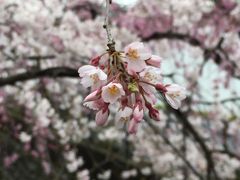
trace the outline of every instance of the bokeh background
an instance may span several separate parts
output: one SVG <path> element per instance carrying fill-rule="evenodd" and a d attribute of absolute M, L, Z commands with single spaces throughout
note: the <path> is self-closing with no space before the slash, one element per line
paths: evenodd
<path fill-rule="evenodd" d="M 162 71 L 165 83 L 175 82 L 185 87 L 188 92 L 188 96 L 179 111 L 174 111 L 159 100 L 158 105 L 161 115 L 161 122 L 154 122 L 146 117 L 136 135 L 129 135 L 123 130 L 116 129 L 114 120 L 115 115 L 113 111 L 106 126 L 102 127 L 96 127 L 93 112 L 82 106 L 82 99 L 90 92 L 81 86 L 77 71 L 80 66 L 88 63 L 90 58 L 103 53 L 106 49 L 106 33 L 102 27 L 105 13 L 105 0 L 0 0 L 0 180 L 78 180 L 98 179 L 169 180 L 196 180 L 200 179 L 227 180 L 240 179 L 240 29 L 240 1 L 232 0 L 113 0 L 111 11 L 111 19 L 113 36 L 116 42 L 117 49 L 121 50 L 126 45 L 134 41 L 143 41 L 148 48 L 163 58 L 162 65 Z"/>

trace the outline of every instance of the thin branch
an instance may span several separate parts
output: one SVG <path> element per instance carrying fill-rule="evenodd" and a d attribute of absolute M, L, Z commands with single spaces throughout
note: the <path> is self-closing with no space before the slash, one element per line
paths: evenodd
<path fill-rule="evenodd" d="M 54 55 L 46 55 L 44 56 L 33 56 L 23 57 L 23 59 L 36 60 L 47 60 L 56 58 L 56 56 Z"/>
<path fill-rule="evenodd" d="M 220 104 L 218 103 L 222 104 L 230 102 L 233 102 L 240 101 L 240 97 L 231 97 L 233 98 L 229 98 L 214 102 L 208 101 L 194 101 L 194 103 L 206 105 L 209 105 Z"/>
<path fill-rule="evenodd" d="M 190 44 L 194 46 L 198 46 L 201 47 L 202 45 L 202 44 L 199 40 L 194 37 L 191 36 L 187 34 L 176 33 L 174 32 L 165 32 L 161 33 L 155 33 L 148 37 L 141 38 L 145 41 L 155 40 L 160 39 L 167 39 L 180 40 L 189 42 Z"/>
<path fill-rule="evenodd" d="M 224 150 L 214 149 L 213 148 L 212 153 L 216 153 L 225 154 L 232 158 L 234 158 L 238 160 L 240 160 L 240 156 L 239 156 L 236 154 L 232 152 L 227 149 Z"/>
<path fill-rule="evenodd" d="M 146 121 L 151 129 L 152 129 L 154 133 L 159 134 L 160 134 L 166 144 L 169 145 L 176 154 L 176 155 L 180 157 L 183 161 L 192 171 L 199 179 L 203 179 L 202 175 L 195 169 L 192 165 L 184 156 L 172 143 L 160 130 L 160 129 L 152 124 L 150 120 L 149 120 L 147 121 Z"/>
<path fill-rule="evenodd" d="M 162 39 L 174 40 L 178 40 L 182 41 L 187 42 L 191 45 L 197 47 L 202 48 L 205 60 L 205 61 L 209 59 L 214 59 L 215 63 L 218 65 L 220 65 L 223 61 L 227 61 L 230 62 L 231 66 L 233 69 L 238 67 L 236 63 L 230 59 L 228 55 L 222 47 L 223 41 L 224 43 L 224 39 L 222 36 L 219 40 L 215 47 L 211 48 L 207 47 L 206 48 L 200 40 L 188 34 L 183 34 L 181 33 L 168 31 L 168 32 L 159 33 L 155 33 L 147 37 L 142 37 L 143 41 L 157 40 Z M 231 74 L 233 78 L 238 79 L 240 79 L 240 77 L 236 72 L 236 70 L 232 70 Z"/>
<path fill-rule="evenodd" d="M 105 28 L 107 35 L 108 40 L 108 44 L 107 44 L 109 48 L 109 50 L 115 51 L 115 43 L 112 36 L 111 32 L 109 19 L 110 13 L 110 6 L 112 2 L 111 0 L 106 0 L 106 13 L 104 25 L 103 27 Z"/>
<path fill-rule="evenodd" d="M 168 110 L 173 113 L 175 114 L 175 115 L 180 121 L 186 129 L 192 136 L 194 138 L 201 148 L 207 161 L 208 166 L 207 171 L 207 179 L 209 179 L 210 180 L 212 176 L 210 175 L 213 173 L 215 177 L 215 178 L 220 179 L 217 174 L 215 170 L 214 160 L 213 160 L 211 152 L 205 143 L 203 139 L 198 133 L 192 125 L 188 120 L 186 117 L 187 116 L 180 111 L 179 110 L 175 110 L 169 106 Z"/>

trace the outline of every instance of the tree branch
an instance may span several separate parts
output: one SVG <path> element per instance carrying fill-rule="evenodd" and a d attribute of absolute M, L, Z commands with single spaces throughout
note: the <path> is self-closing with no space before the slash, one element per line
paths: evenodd
<path fill-rule="evenodd" d="M 169 32 L 165 32 L 161 33 L 160 32 L 152 34 L 151 36 L 147 37 L 142 37 L 142 40 L 145 41 L 156 40 L 161 39 L 178 40 L 188 42 L 190 45 L 201 48 L 203 51 L 205 61 L 209 59 L 213 59 L 217 65 L 219 65 L 224 61 L 228 61 L 231 65 L 232 71 L 227 71 L 231 73 L 232 77 L 237 78 L 235 79 L 240 79 L 240 76 L 235 73 L 237 72 L 233 69 L 238 67 L 236 63 L 230 59 L 228 55 L 222 47 L 222 45 L 224 41 L 224 37 L 220 37 L 219 41 L 215 47 L 211 48 L 205 47 L 200 40 L 188 34 L 183 34 L 175 32 L 167 31 Z"/>
<path fill-rule="evenodd" d="M 194 101 L 194 103 L 196 103 L 206 105 L 211 105 L 220 104 L 218 103 L 222 104 L 230 102 L 233 102 L 240 101 L 240 97 L 231 97 L 233 98 L 229 98 L 218 101 L 213 102 L 209 101 Z"/>
<path fill-rule="evenodd" d="M 202 180 L 203 178 L 202 176 L 192 165 L 184 156 L 172 143 L 160 130 L 160 129 L 152 124 L 151 120 L 148 120 L 147 122 L 149 126 L 153 131 L 154 133 L 159 134 L 160 134 L 166 144 L 170 146 L 172 148 L 173 152 L 175 152 L 177 156 L 179 156 L 182 160 L 192 171 L 198 178 Z"/>
<path fill-rule="evenodd" d="M 43 70 L 34 70 L 23 73 L 22 73 L 5 78 L 0 78 L 0 87 L 7 85 L 13 85 L 17 82 L 20 82 L 28 80 L 33 79 L 44 77 L 53 77 L 51 78 L 60 77 L 79 77 L 77 70 L 72 68 L 66 67 L 52 67 L 54 68 L 50 68 Z"/>
<path fill-rule="evenodd" d="M 110 26 L 109 19 L 110 10 L 110 6 L 112 2 L 111 0 L 106 0 L 106 15 L 105 19 L 104 26 L 103 26 L 106 30 L 108 40 L 108 44 L 107 45 L 109 48 L 109 50 L 114 51 L 115 51 L 115 43 L 113 38 L 112 37 Z"/>
<path fill-rule="evenodd" d="M 213 173 L 215 177 L 215 178 L 219 179 L 219 178 L 215 170 L 214 162 L 212 156 L 211 151 L 210 151 L 202 138 L 191 124 L 182 112 L 178 110 L 174 110 L 174 109 L 170 107 L 168 108 L 170 112 L 174 113 L 177 118 L 179 118 L 180 121 L 186 129 L 193 137 L 197 142 L 201 148 L 207 161 L 208 166 L 207 171 L 207 179 L 209 179 L 210 180 L 212 176 L 210 175 Z"/>
<path fill-rule="evenodd" d="M 202 46 L 202 43 L 197 39 L 187 34 L 184 34 L 172 32 L 165 32 L 161 33 L 155 33 L 148 37 L 141 38 L 144 40 L 142 41 L 147 41 L 161 39 L 165 39 L 180 40 L 189 42 L 191 45 L 196 46 L 200 46 L 198 47 Z"/>

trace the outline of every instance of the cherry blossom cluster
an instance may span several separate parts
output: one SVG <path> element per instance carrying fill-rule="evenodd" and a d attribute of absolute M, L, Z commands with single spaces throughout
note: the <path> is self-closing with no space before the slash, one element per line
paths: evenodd
<path fill-rule="evenodd" d="M 121 127 L 126 127 L 129 133 L 136 133 L 139 123 L 143 120 L 144 112 L 148 111 L 149 117 L 159 122 L 160 118 L 159 111 L 154 106 L 158 100 L 154 94 L 161 93 L 166 100 L 174 109 L 178 109 L 181 105 L 181 101 L 186 97 L 185 88 L 182 87 L 176 84 L 169 84 L 165 85 L 162 83 L 161 68 L 161 57 L 151 54 L 150 50 L 147 49 L 142 42 L 133 42 L 125 47 L 123 52 L 114 51 L 109 50 L 105 53 L 91 60 L 91 65 L 85 65 L 79 68 L 78 72 L 81 79 L 81 84 L 86 88 L 91 87 L 92 92 L 84 99 L 83 105 L 98 112 L 95 119 L 97 124 L 101 126 L 106 123 L 110 112 L 109 108 L 111 104 L 118 109 L 116 116 L 116 124 Z"/>

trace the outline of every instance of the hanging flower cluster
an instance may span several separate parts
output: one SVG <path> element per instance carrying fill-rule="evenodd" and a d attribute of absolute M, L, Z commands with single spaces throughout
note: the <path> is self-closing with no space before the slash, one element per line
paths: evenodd
<path fill-rule="evenodd" d="M 109 108 L 112 104 L 117 108 L 116 121 L 117 124 L 123 127 L 127 127 L 128 133 L 136 133 L 139 124 L 143 120 L 144 112 L 148 110 L 149 117 L 157 121 L 160 121 L 159 112 L 154 106 L 157 102 L 156 93 L 160 92 L 166 100 L 173 108 L 178 109 L 181 105 L 181 101 L 186 97 L 185 88 L 182 87 L 176 84 L 171 84 L 163 85 L 160 67 L 161 67 L 161 57 L 154 55 L 140 42 L 134 42 L 125 47 L 124 52 L 120 52 L 113 50 L 108 50 L 106 53 L 91 60 L 91 65 L 85 65 L 79 68 L 78 72 L 81 79 L 81 84 L 86 88 L 91 87 L 92 92 L 84 100 L 83 105 L 98 112 L 95 119 L 97 124 L 101 126 L 106 123 L 109 115 Z"/>

